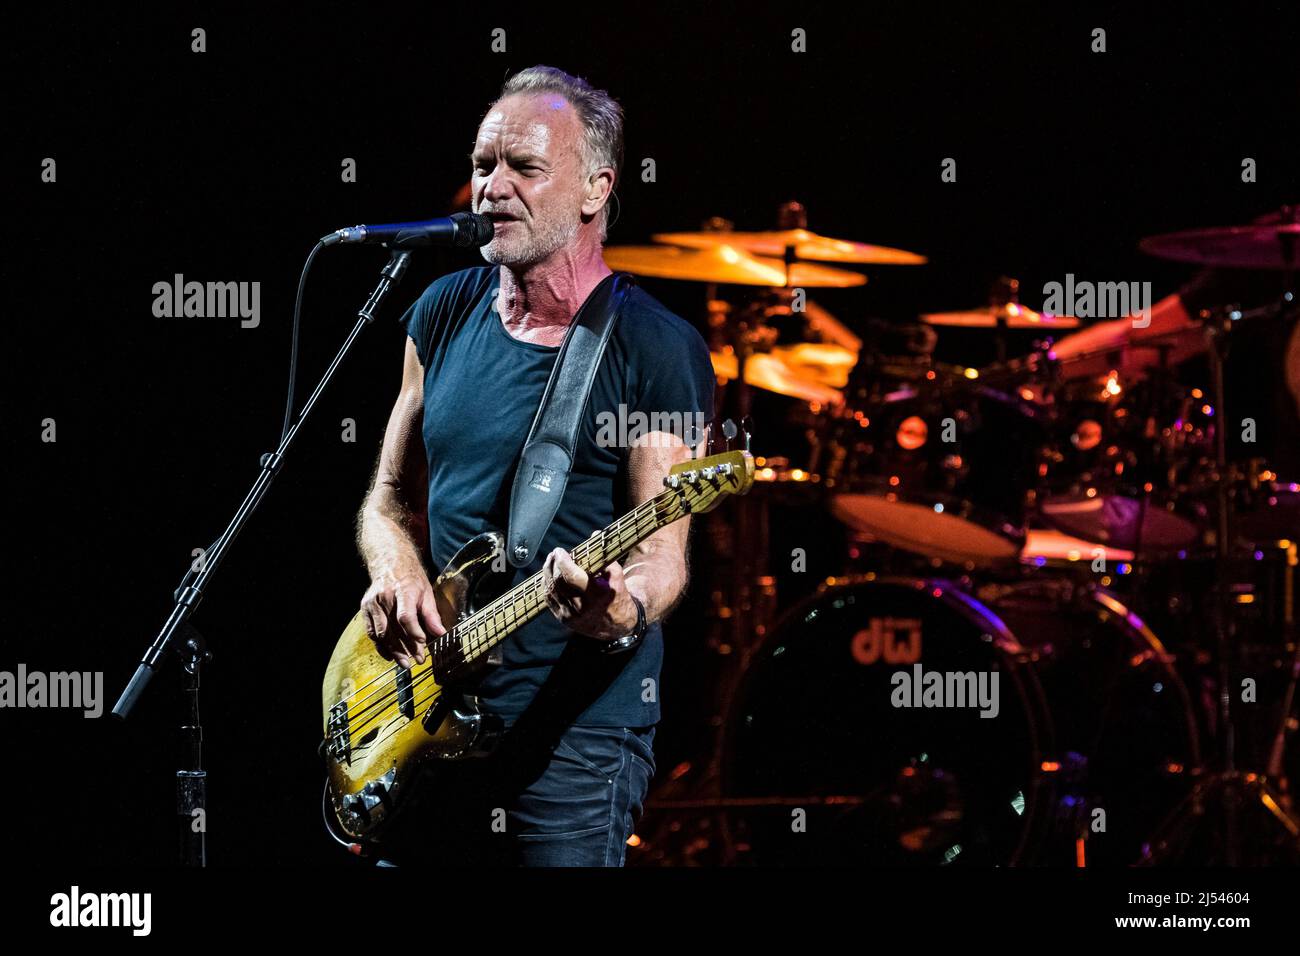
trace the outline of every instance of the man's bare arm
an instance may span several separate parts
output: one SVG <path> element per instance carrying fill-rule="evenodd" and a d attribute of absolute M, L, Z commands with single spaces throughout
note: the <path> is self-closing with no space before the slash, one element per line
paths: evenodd
<path fill-rule="evenodd" d="M 424 372 L 412 341 L 406 342 L 401 388 L 388 422 L 375 474 L 357 520 L 357 544 L 372 581 L 361 603 L 368 631 L 382 654 L 408 667 L 414 661 L 423 662 L 429 636 L 446 633 L 439 618 L 422 556 L 427 535 L 427 469 L 422 438 Z"/>
<path fill-rule="evenodd" d="M 687 516 L 658 530 L 630 551 L 623 569 L 629 590 L 642 601 L 649 621 L 662 620 L 679 604 L 688 582 L 687 546 L 691 517 Z M 635 506 L 663 492 L 663 480 L 672 466 L 689 459 L 689 450 L 679 437 L 663 432 L 655 432 L 645 437 L 647 443 L 632 447 L 629 457 L 629 496 Z"/>
<path fill-rule="evenodd" d="M 615 562 L 604 575 L 588 576 L 564 549 L 556 549 L 547 556 L 542 569 L 548 605 L 559 620 L 581 634 L 608 640 L 630 634 L 638 621 L 633 595 L 644 605 L 648 623 L 660 620 L 674 608 L 684 592 L 688 578 L 687 549 L 689 515 L 655 532 L 629 552 L 625 565 Z M 662 480 L 672 465 L 688 459 L 689 452 L 681 439 L 661 431 L 643 437 L 629 452 L 628 489 L 630 501 L 635 507 L 662 491 Z"/>

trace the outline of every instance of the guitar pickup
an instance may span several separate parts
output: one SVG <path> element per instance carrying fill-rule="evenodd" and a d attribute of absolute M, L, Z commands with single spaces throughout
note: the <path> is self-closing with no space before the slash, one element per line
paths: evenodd
<path fill-rule="evenodd" d="M 396 673 L 397 704 L 399 712 L 409 720 L 415 720 L 415 710 L 414 693 L 412 681 L 412 671 L 399 666 Z"/>

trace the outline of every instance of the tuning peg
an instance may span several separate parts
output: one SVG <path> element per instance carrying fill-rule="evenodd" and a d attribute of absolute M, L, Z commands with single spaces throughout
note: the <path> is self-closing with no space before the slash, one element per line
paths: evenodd
<path fill-rule="evenodd" d="M 727 418 L 722 425 L 722 431 L 726 441 L 726 450 L 730 451 L 732 446 L 732 442 L 738 434 L 738 429 L 733 419 Z"/>
<path fill-rule="evenodd" d="M 690 451 L 690 458 L 693 460 L 697 458 L 698 454 L 697 450 L 701 442 L 702 436 L 699 428 L 694 422 L 685 429 L 683 437 L 685 443 Z"/>
<path fill-rule="evenodd" d="M 753 425 L 752 418 L 747 415 L 741 418 L 740 426 L 744 440 L 744 449 L 746 452 L 750 451 L 750 444 Z"/>

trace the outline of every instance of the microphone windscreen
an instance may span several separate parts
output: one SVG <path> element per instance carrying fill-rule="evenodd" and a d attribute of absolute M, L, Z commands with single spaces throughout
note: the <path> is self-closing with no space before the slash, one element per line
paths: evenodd
<path fill-rule="evenodd" d="M 458 247 L 469 248 L 475 248 L 483 246 L 492 240 L 495 231 L 492 221 L 485 216 L 469 212 L 455 213 L 451 218 L 456 222 L 457 227 L 454 245 Z"/>

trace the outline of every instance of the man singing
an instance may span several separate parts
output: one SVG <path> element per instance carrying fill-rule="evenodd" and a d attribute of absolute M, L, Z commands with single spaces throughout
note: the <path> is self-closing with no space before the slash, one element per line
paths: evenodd
<path fill-rule="evenodd" d="M 596 374 L 564 497 L 532 564 L 515 572 L 514 584 L 542 570 L 551 614 L 538 617 L 503 642 L 503 661 L 471 689 L 508 730 L 500 747 L 488 759 L 438 764 L 393 822 L 380 854 L 386 861 L 621 866 L 654 769 L 652 743 L 660 712 L 661 619 L 676 605 L 687 582 L 688 517 L 659 530 L 601 575 L 588 576 L 565 551 L 660 491 L 669 467 L 690 457 L 681 435 L 655 431 L 615 448 L 599 438 L 598 423 L 639 412 L 689 422 L 713 415 L 714 378 L 706 345 L 695 330 L 638 287 L 623 309 Z M 461 545 L 486 529 L 506 529 L 515 468 L 565 334 L 587 297 L 610 272 L 601 259 L 610 203 L 623 155 L 622 109 L 608 94 L 555 68 L 537 65 L 510 78 L 479 126 L 471 158 L 473 209 L 494 221 L 494 238 L 480 250 L 489 265 L 466 269 L 433 281 L 402 319 L 408 333 L 400 393 L 388 423 L 372 486 L 358 518 L 358 544 L 372 581 L 361 606 L 379 651 L 405 667 L 425 659 L 429 642 L 447 631 L 437 613 L 427 568 L 442 568 Z"/>

